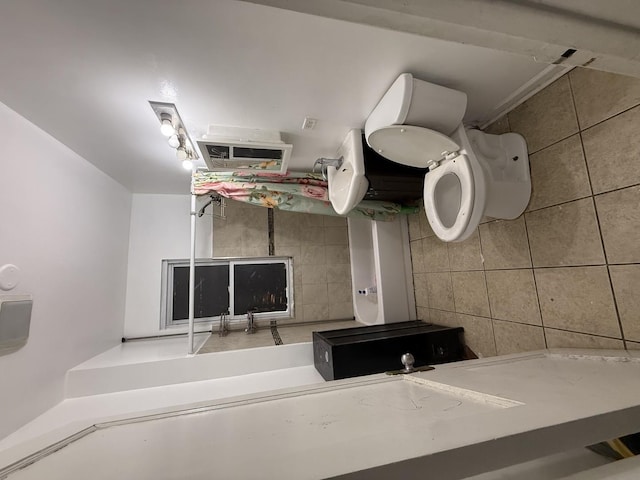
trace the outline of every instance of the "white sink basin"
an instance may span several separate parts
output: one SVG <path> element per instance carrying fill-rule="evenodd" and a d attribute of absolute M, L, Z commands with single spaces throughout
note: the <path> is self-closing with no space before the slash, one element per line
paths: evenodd
<path fill-rule="evenodd" d="M 329 198 L 334 209 L 338 214 L 342 215 L 346 214 L 358 204 L 362 201 L 370 184 L 364 174 L 364 157 L 363 153 L 361 131 L 358 129 L 352 129 L 347 135 L 342 145 L 337 152 L 337 157 L 343 157 L 343 164 L 338 168 L 331 166 L 327 166 L 327 174 Z"/>

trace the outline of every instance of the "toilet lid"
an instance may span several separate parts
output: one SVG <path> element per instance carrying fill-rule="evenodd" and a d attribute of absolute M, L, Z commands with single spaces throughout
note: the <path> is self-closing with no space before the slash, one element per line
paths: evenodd
<path fill-rule="evenodd" d="M 424 201 L 426 215 L 434 233 L 443 241 L 457 241 L 466 230 L 471 218 L 474 207 L 480 207 L 476 204 L 475 193 L 475 182 L 472 168 L 466 155 L 459 155 L 454 158 L 443 162 L 425 176 L 424 189 Z"/>
<path fill-rule="evenodd" d="M 381 155 L 390 160 L 401 164 L 419 168 L 426 168 L 429 161 L 442 159 L 442 152 L 456 152 L 461 148 L 450 138 L 436 131 L 421 127 L 405 125 L 392 125 L 373 131 L 369 136 L 367 140 L 371 147 Z"/>

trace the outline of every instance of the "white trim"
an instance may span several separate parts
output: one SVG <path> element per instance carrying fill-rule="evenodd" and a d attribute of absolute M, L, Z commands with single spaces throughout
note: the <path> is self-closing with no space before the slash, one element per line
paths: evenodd
<path fill-rule="evenodd" d="M 534 95 L 576 67 L 563 65 L 550 65 L 541 72 L 508 96 L 489 113 L 486 116 L 487 120 L 483 121 L 479 126 L 480 129 L 484 129 L 507 113 L 513 110 Z"/>

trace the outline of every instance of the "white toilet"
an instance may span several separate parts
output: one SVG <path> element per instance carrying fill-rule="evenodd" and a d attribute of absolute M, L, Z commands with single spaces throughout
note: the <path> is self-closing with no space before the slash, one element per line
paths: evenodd
<path fill-rule="evenodd" d="M 435 234 L 444 242 L 463 241 L 473 233 L 483 216 L 511 220 L 522 214 L 530 199 L 531 189 L 528 154 L 524 137 L 515 133 L 491 135 L 476 129 L 466 129 L 462 124 L 467 102 L 466 94 L 461 92 L 413 78 L 411 74 L 404 73 L 394 82 L 367 119 L 365 127 L 365 136 L 368 144 L 384 157 L 401 164 L 422 168 L 429 167 L 424 184 L 424 201 L 427 218 Z"/>

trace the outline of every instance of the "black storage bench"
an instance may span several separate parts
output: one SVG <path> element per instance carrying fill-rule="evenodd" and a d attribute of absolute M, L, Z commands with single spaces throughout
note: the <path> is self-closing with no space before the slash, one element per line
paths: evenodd
<path fill-rule="evenodd" d="M 447 327 L 418 321 L 411 321 L 318 332 L 313 332 L 314 365 L 325 380 L 333 380 L 402 369 L 401 356 L 405 353 L 411 353 L 415 359 L 414 367 L 464 360 L 463 327 Z"/>

